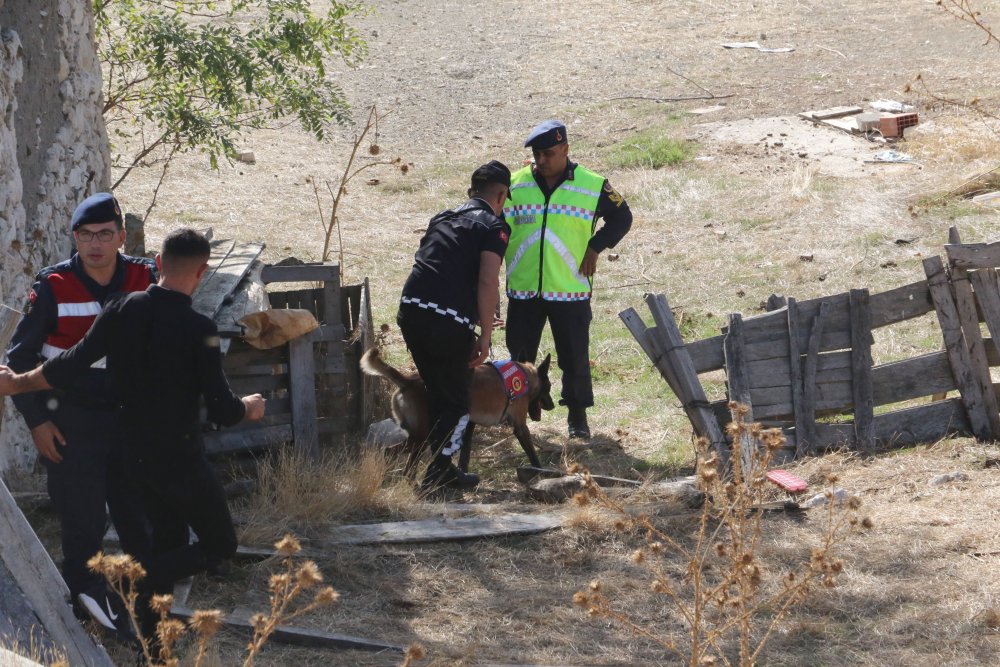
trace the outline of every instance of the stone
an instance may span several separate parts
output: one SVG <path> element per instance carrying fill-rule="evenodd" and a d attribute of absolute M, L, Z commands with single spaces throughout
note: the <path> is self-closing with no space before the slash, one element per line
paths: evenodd
<path fill-rule="evenodd" d="M 962 482 L 969 481 L 970 479 L 969 475 L 960 471 L 956 471 L 937 475 L 929 481 L 929 486 L 939 486 L 954 482 Z"/>
<path fill-rule="evenodd" d="M 562 477 L 543 479 L 531 484 L 528 489 L 529 495 L 536 500 L 549 503 L 562 503 L 584 489 L 584 478 L 580 475 L 570 475 Z"/>

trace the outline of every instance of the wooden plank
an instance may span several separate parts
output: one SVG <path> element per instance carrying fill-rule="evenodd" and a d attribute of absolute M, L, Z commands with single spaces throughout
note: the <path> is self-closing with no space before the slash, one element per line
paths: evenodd
<path fill-rule="evenodd" d="M 96 645 L 77 620 L 66 602 L 69 592 L 59 572 L 3 482 L 0 480 L 0 558 L 48 636 L 66 654 L 69 664 L 102 667 L 114 667 L 113 663 L 102 647 Z"/>
<path fill-rule="evenodd" d="M 924 259 L 923 265 L 941 329 L 952 370 L 976 438 L 982 441 L 989 441 L 991 434 L 990 420 L 986 412 L 982 392 L 970 365 L 969 354 L 962 336 L 962 330 L 957 309 L 949 287 L 943 263 L 939 256 Z"/>
<path fill-rule="evenodd" d="M 305 337 L 300 337 L 289 342 L 291 390 L 294 437 L 296 451 L 310 458 L 318 458 L 319 451 L 318 434 L 316 424 L 317 412 L 315 370 L 313 343 Z"/>
<path fill-rule="evenodd" d="M 991 356 L 996 357 L 997 353 L 996 341 L 1000 338 L 1000 290 L 998 290 L 998 275 L 995 269 L 990 268 L 970 272 L 969 276 L 975 291 L 975 297 L 982 311 L 988 329 L 992 338 L 988 344 L 984 341 L 984 349 L 987 356 L 987 364 L 996 365 L 990 360 Z"/>
<path fill-rule="evenodd" d="M 634 308 L 629 308 L 620 312 L 619 316 L 647 356 L 653 363 L 670 388 L 674 395 L 680 398 L 680 390 L 676 375 L 667 358 L 659 353 L 656 344 L 659 337 L 655 330 L 648 327 Z M 687 414 L 693 425 L 694 419 L 691 414 Z"/>
<path fill-rule="evenodd" d="M 323 311 L 321 321 L 328 325 L 343 324 L 341 307 L 341 279 L 339 271 L 339 265 L 333 265 L 336 269 L 334 277 L 326 280 L 324 284 L 322 301 L 323 307 Z M 365 281 L 365 287 L 367 290 L 367 278 Z"/>
<path fill-rule="evenodd" d="M 276 446 L 293 440 L 293 428 L 291 424 L 284 424 L 237 431 L 226 430 L 205 434 L 204 439 L 206 453 L 214 455 L 254 450 Z"/>
<path fill-rule="evenodd" d="M 922 281 L 870 296 L 873 329 L 889 325 L 924 315 L 934 310 L 926 282 Z M 821 344 L 821 351 L 846 348 L 850 346 L 845 294 L 799 301 L 800 349 L 805 349 L 809 343 L 802 339 L 808 335 L 808 328 L 817 311 L 820 302 L 833 299 L 835 307 L 842 299 L 844 303 L 842 310 L 835 308 L 843 316 L 842 320 L 833 324 L 832 330 L 843 330 L 843 336 L 832 336 Z M 784 345 L 777 347 L 772 354 L 757 355 L 759 359 L 778 358 L 787 353 L 787 314 L 785 308 L 772 312 L 744 319 L 744 334 L 749 342 L 748 330 L 756 336 L 770 332 L 784 340 Z M 698 374 L 724 368 L 724 358 L 722 347 L 724 336 L 720 335 L 688 343 L 687 348 Z"/>
<path fill-rule="evenodd" d="M 834 118 L 839 118 L 845 116 L 858 114 L 862 112 L 862 108 L 858 106 L 839 106 L 826 109 L 802 112 L 800 115 L 816 120 L 828 120 Z"/>
<path fill-rule="evenodd" d="M 265 284 L 280 282 L 311 282 L 334 281 L 339 284 L 339 263 L 327 263 L 325 264 L 306 264 L 294 266 L 277 266 L 269 265 L 264 267 L 261 274 L 261 278 Z"/>
<path fill-rule="evenodd" d="M 789 344 L 789 357 L 760 360 L 746 363 L 748 374 L 752 387 L 756 388 L 788 385 L 792 384 L 792 359 L 795 358 L 801 376 L 801 349 L 796 341 L 795 355 Z M 851 356 L 849 351 L 837 351 L 818 354 L 817 373 L 817 379 L 818 383 L 850 380 Z"/>
<path fill-rule="evenodd" d="M 951 266 L 961 269 L 970 270 L 996 267 L 1000 266 L 1000 241 L 991 243 L 957 244 L 946 244 L 945 249 Z"/>
<path fill-rule="evenodd" d="M 968 272 L 960 268 L 952 268 L 950 281 L 966 346 L 968 350 L 969 361 L 974 378 L 978 384 L 983 398 L 985 414 L 988 418 L 993 439 L 1000 439 L 1000 410 L 995 396 L 991 390 L 992 381 L 983 341 L 976 304 L 968 276 Z"/>
<path fill-rule="evenodd" d="M 222 306 L 214 317 L 220 336 L 240 337 L 243 333 L 243 327 L 237 322 L 248 314 L 270 309 L 267 293 L 260 276 L 264 264 L 257 258 L 251 263 L 247 274 L 236 287 L 230 299 L 224 300 Z"/>
<path fill-rule="evenodd" d="M 808 421 L 804 413 L 803 381 L 802 364 L 799 345 L 799 316 L 797 300 L 788 297 L 786 311 L 786 322 L 789 339 L 789 377 L 791 384 L 792 408 L 797 433 L 805 433 L 808 429 Z M 801 457 L 805 453 L 803 447 L 796 447 L 796 458 Z"/>
<path fill-rule="evenodd" d="M 448 518 L 340 526 L 332 530 L 331 536 L 319 543 L 324 546 L 372 544 L 403 544 L 423 542 L 449 541 L 488 537 L 500 537 L 541 533 L 561 527 L 566 521 L 566 514 L 559 511 L 539 514 L 505 513 L 483 516 Z"/>
<path fill-rule="evenodd" d="M 874 408 L 872 371 L 870 303 L 868 289 L 855 289 L 850 291 L 851 328 L 852 344 L 852 369 L 853 373 L 852 392 L 854 414 L 855 444 L 862 452 L 871 453 L 875 447 L 873 422 Z"/>
<path fill-rule="evenodd" d="M 707 399 L 684 343 L 665 296 L 661 294 L 648 294 L 645 299 L 656 323 L 658 332 L 665 338 L 667 345 L 667 355 L 673 368 L 677 371 L 677 379 L 685 395 L 691 397 L 684 403 L 690 405 L 696 418 L 693 422 L 699 435 L 706 438 L 719 457 L 720 470 L 729 470 L 729 452 L 727 443 L 723 434 L 709 407 Z"/>
<path fill-rule="evenodd" d="M 957 389 L 946 352 L 942 351 L 877 366 L 872 369 L 873 401 L 875 406 L 886 405 Z M 794 409 L 790 386 L 753 389 L 755 415 L 759 418 L 770 418 L 794 415 Z M 853 391 L 850 382 L 817 382 L 817 411 L 850 408 L 853 404 Z M 1000 354 L 996 354 L 990 358 L 993 365 L 1000 365 Z"/>
<path fill-rule="evenodd" d="M 192 307 L 198 312 L 210 318 L 214 319 L 225 303 L 249 271 L 253 262 L 260 256 L 264 247 L 262 243 L 232 243 L 228 242 L 219 242 L 218 251 L 213 246 L 213 253 L 208 271 L 192 296 Z"/>
<path fill-rule="evenodd" d="M 815 439 L 816 397 L 816 375 L 820 343 L 827 313 L 829 308 L 824 301 L 820 306 L 812 325 L 803 372 L 803 387 L 802 410 L 805 429 L 803 433 L 805 442 L 803 446 L 808 447 Z"/>
<path fill-rule="evenodd" d="M 244 395 L 252 393 L 260 393 L 289 388 L 290 379 L 289 374 L 274 374 L 276 375 L 234 376 L 227 378 L 231 389 L 235 393 L 239 395 Z"/>
<path fill-rule="evenodd" d="M 728 330 L 724 343 L 724 350 L 732 419 L 735 423 L 737 419 L 747 425 L 754 423 L 753 405 L 751 400 L 750 383 L 744 358 L 742 317 L 735 313 L 728 316 Z M 740 469 L 735 476 L 749 485 L 753 478 L 756 442 L 746 428 L 741 434 L 739 445 L 740 449 L 739 454 Z"/>
<path fill-rule="evenodd" d="M 317 648 L 358 650 L 379 652 L 388 651 L 405 653 L 406 647 L 377 640 L 371 640 L 319 630 L 309 629 L 285 625 L 279 625 L 271 636 L 269 641 L 285 644 Z M 223 624 L 228 628 L 249 633 L 253 633 L 253 627 L 249 620 L 232 615 L 223 618 Z M 171 609 L 171 616 L 188 620 L 193 617 L 194 611 L 176 603 Z"/>

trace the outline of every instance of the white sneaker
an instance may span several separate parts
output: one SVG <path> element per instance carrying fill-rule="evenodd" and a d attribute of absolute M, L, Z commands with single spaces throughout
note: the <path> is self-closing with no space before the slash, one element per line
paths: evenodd
<path fill-rule="evenodd" d="M 78 600 L 82 607 L 101 625 L 111 631 L 120 632 L 130 627 L 129 620 L 121 602 L 116 605 L 108 593 L 104 592 L 95 596 L 85 593 L 78 594 Z"/>

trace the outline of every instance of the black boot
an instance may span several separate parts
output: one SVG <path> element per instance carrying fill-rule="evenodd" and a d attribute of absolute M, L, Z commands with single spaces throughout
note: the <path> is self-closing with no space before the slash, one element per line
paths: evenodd
<path fill-rule="evenodd" d="M 567 417 L 569 439 L 576 438 L 586 440 L 590 440 L 591 434 L 587 421 L 586 407 L 568 406 L 568 419 Z"/>
<path fill-rule="evenodd" d="M 428 467 L 423 480 L 420 485 L 422 493 L 428 493 L 441 488 L 471 489 L 477 486 L 479 482 L 479 476 L 474 473 L 465 473 L 452 463 L 451 457 L 442 454 L 435 457 Z"/>

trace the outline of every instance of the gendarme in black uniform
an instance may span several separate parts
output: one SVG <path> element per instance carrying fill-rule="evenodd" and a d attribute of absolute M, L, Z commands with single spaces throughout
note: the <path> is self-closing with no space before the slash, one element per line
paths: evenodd
<path fill-rule="evenodd" d="M 484 199 L 472 198 L 458 208 L 440 213 L 432 219 L 416 253 L 412 271 L 404 286 L 397 320 L 418 370 L 427 388 L 432 430 L 427 440 L 439 466 L 448 465 L 451 457 L 460 447 L 469 417 L 468 389 L 472 371 L 468 366 L 475 339 L 474 328 L 479 318 L 477 296 L 480 268 L 480 252 L 492 252 L 503 258 L 511 230 Z M 506 180 L 509 186 L 509 171 L 502 167 Z M 427 473 L 429 480 L 435 462 Z"/>
<path fill-rule="evenodd" d="M 245 415 L 245 405 L 230 389 L 222 369 L 218 335 L 214 322 L 192 310 L 190 296 L 155 285 L 143 291 L 109 303 L 82 341 L 61 356 L 48 360 L 43 367 L 44 378 L 54 387 L 66 386 L 94 361 L 106 355 L 127 438 L 126 465 L 142 488 L 144 505 L 153 528 L 154 552 L 146 565 L 149 586 L 155 594 L 169 592 L 175 580 L 200 572 L 233 555 L 237 542 L 223 490 L 208 465 L 201 436 L 199 412 L 200 399 L 203 395 L 209 420 L 224 425 L 237 424 Z M 187 524 L 195 531 L 199 541 L 188 546 Z"/>
<path fill-rule="evenodd" d="M 140 504 L 123 471 L 121 453 L 123 444 L 109 374 L 102 362 L 85 369 L 60 391 L 39 391 L 13 397 L 14 404 L 31 430 L 51 421 L 66 440 L 66 446 L 59 446 L 60 463 L 40 457 L 47 470 L 46 487 L 60 520 L 60 535 L 63 557 L 62 572 L 74 603 L 82 592 L 103 603 L 104 579 L 86 568 L 86 561 L 101 549 L 106 526 L 106 503 L 125 552 L 141 557 L 147 546 L 146 523 Z M 155 279 L 153 261 L 118 254 L 112 279 L 105 287 L 89 277 L 77 253 L 71 259 L 41 270 L 31 290 L 26 312 L 16 329 L 7 354 L 9 368 L 17 372 L 27 372 L 81 339 L 111 295 L 145 289 Z M 95 217 L 96 222 L 111 221 L 112 212 Z M 77 211 L 86 210 L 86 201 Z"/>

